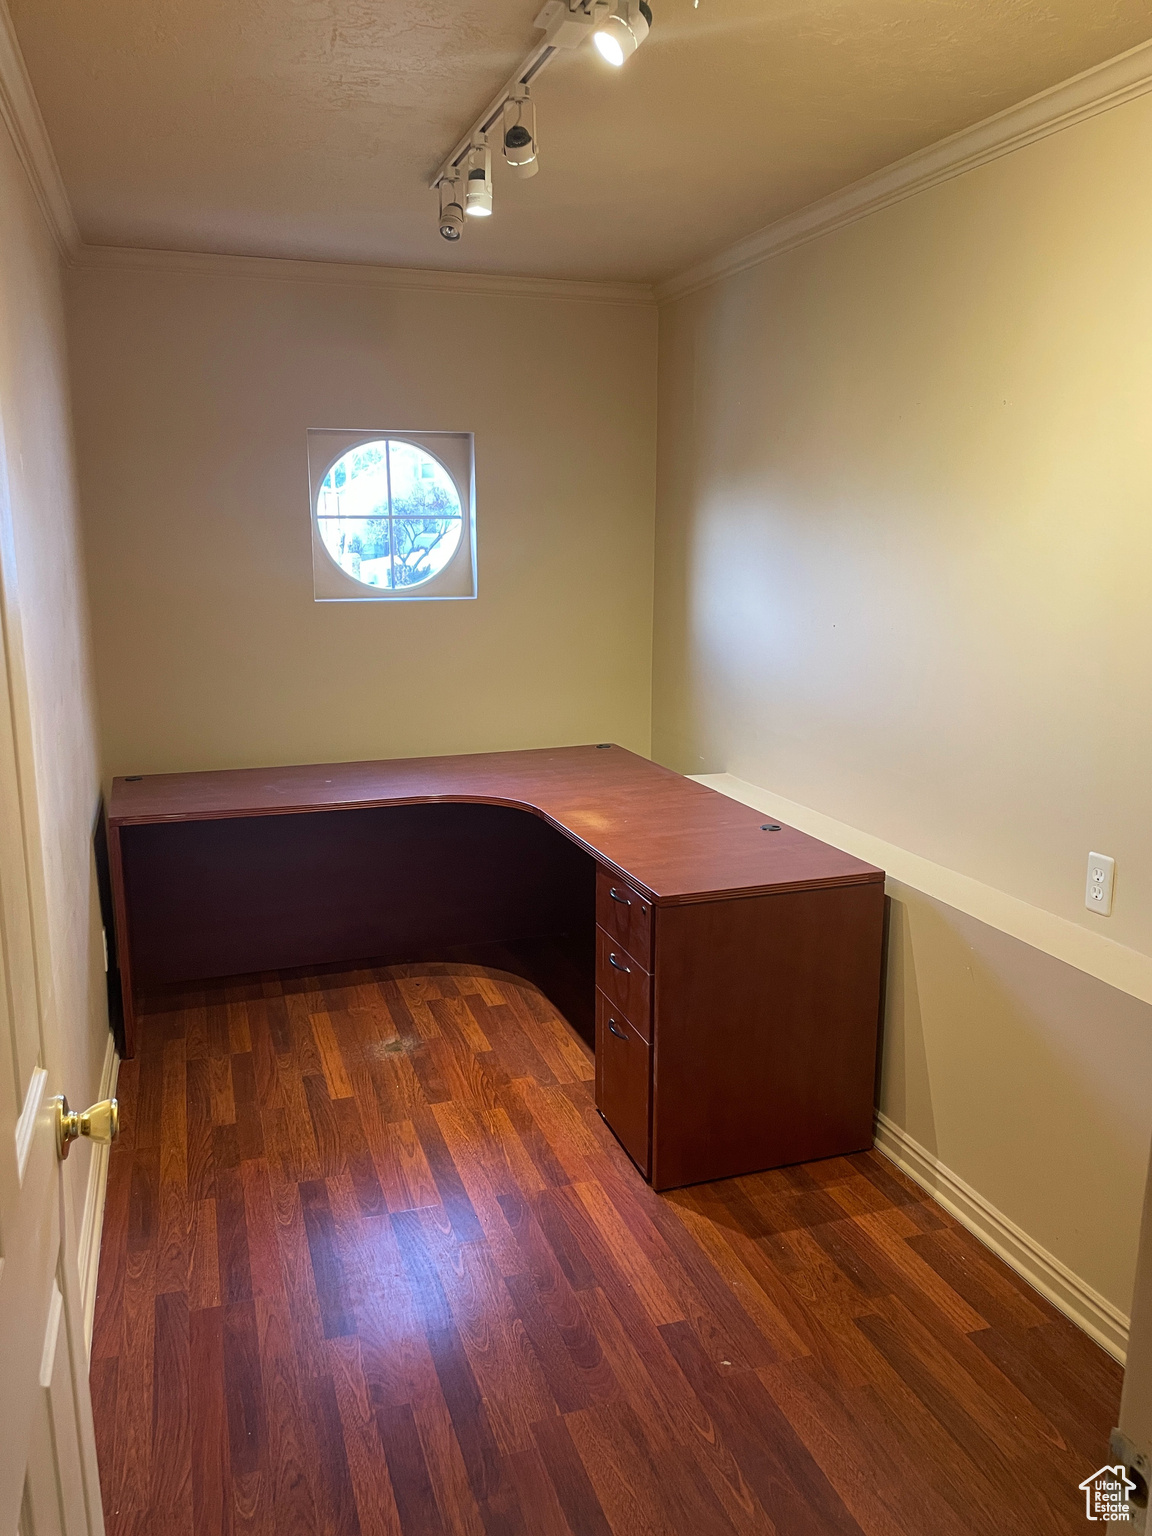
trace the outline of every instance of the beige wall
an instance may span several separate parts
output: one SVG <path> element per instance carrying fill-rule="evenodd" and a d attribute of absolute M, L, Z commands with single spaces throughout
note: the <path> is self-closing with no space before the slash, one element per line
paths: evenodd
<path fill-rule="evenodd" d="M 28 785 L 28 804 L 40 833 L 32 850 L 34 919 L 38 922 L 47 1031 L 46 1044 L 70 1098 L 82 1106 L 97 1096 L 108 1034 L 99 913 L 90 845 L 99 797 L 99 778 L 90 700 L 86 608 L 76 516 L 59 259 L 7 133 L 0 127 L 0 466 L 7 483 L 9 524 L 3 575 L 9 661 L 18 684 L 15 705 L 25 766 L 31 758 L 34 783 Z M 67 1174 L 77 1224 L 82 1213 L 90 1151 L 85 1145 L 68 1161 Z"/>
<path fill-rule="evenodd" d="M 685 772 L 726 771 L 1147 954 L 1152 951 L 1152 652 L 1148 576 L 1152 546 L 1150 438 L 1152 99 L 1144 96 L 669 306 L 662 312 L 654 666 L 654 755 Z M 1119 1309 L 1129 1304 L 1152 1109 L 1147 1093 L 1152 1020 L 1150 1008 L 947 908 L 924 901 L 896 906 L 882 1106 L 906 1131 Z M 1103 921 L 1082 908 L 1088 849 L 1117 858 L 1116 915 Z"/>
<path fill-rule="evenodd" d="M 110 774 L 473 751 L 613 739 L 642 752 L 649 748 L 656 315 L 652 307 L 155 271 L 79 271 L 70 280 L 70 341 L 105 771 Z M 474 601 L 318 604 L 313 599 L 305 433 L 308 427 L 443 429 L 476 433 L 479 597 Z"/>

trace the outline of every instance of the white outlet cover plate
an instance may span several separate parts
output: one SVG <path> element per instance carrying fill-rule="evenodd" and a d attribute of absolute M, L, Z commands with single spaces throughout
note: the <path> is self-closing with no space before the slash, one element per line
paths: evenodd
<path fill-rule="evenodd" d="M 1113 858 L 1094 852 L 1089 852 L 1085 896 L 1085 904 L 1088 909 L 1104 916 L 1111 915 L 1113 896 L 1115 862 Z"/>

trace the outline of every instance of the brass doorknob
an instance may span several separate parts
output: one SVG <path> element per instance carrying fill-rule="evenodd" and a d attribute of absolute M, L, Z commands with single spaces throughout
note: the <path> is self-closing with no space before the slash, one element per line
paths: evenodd
<path fill-rule="evenodd" d="M 66 1097 L 62 1095 L 55 1100 L 57 1111 L 57 1144 L 59 1157 L 66 1160 L 71 1142 L 82 1136 L 98 1144 L 109 1144 L 117 1137 L 119 1126 L 118 1101 L 114 1098 L 100 1101 L 82 1112 L 71 1111 Z"/>

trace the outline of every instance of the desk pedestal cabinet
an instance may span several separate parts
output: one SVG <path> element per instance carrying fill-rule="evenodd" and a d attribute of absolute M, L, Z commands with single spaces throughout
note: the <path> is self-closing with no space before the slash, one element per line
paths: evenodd
<path fill-rule="evenodd" d="M 637 1165 L 658 1190 L 871 1146 L 884 892 L 880 883 L 655 907 L 633 888 L 601 867 L 597 879 L 596 1098 L 599 1109 Z"/>
<path fill-rule="evenodd" d="M 492 952 L 551 954 L 551 968 L 533 976 L 579 1028 L 595 1029 L 596 1105 L 640 1171 L 660 1190 L 858 1150 L 871 1146 L 884 909 L 883 872 L 789 828 L 763 824 L 758 813 L 616 747 L 586 747 L 396 762 L 158 776 L 115 781 L 107 826 L 128 1054 L 134 1049 L 135 991 L 206 977 L 339 962 L 394 963 Z"/>

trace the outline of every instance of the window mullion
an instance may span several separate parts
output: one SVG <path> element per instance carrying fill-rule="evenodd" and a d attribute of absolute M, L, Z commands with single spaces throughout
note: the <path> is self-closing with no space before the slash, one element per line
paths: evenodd
<path fill-rule="evenodd" d="M 390 590 L 396 591 L 395 562 L 394 552 L 395 538 L 395 527 L 393 509 L 391 477 L 391 439 L 385 439 L 386 478 L 388 501 L 388 525 Z"/>

